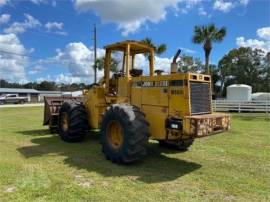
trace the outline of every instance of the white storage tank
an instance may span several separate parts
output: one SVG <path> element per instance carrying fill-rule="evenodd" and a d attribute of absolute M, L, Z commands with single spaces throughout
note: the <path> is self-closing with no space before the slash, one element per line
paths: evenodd
<path fill-rule="evenodd" d="M 227 100 L 234 101 L 251 101 L 251 99 L 252 87 L 244 84 L 235 84 L 228 86 L 226 90 L 227 90 Z"/>
<path fill-rule="evenodd" d="M 252 96 L 252 100 L 259 101 L 270 101 L 270 93 L 260 92 L 256 92 L 258 93 L 254 93 L 250 96 Z"/>

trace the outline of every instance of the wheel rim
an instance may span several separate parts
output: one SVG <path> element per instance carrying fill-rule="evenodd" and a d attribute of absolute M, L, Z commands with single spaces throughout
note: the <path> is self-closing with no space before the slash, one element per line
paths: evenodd
<path fill-rule="evenodd" d="M 69 127 L 68 119 L 68 115 L 67 112 L 63 112 L 62 115 L 62 129 L 65 133 L 68 129 Z"/>
<path fill-rule="evenodd" d="M 108 127 L 108 129 L 107 136 L 110 144 L 113 148 L 118 149 L 122 146 L 124 141 L 123 130 L 121 124 L 117 121 L 113 120 L 115 121 L 111 121 Z"/>

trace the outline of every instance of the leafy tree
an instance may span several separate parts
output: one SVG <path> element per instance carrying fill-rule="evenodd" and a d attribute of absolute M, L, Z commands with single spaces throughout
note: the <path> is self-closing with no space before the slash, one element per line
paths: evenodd
<path fill-rule="evenodd" d="M 29 82 L 25 84 L 23 84 L 23 88 L 32 89 L 36 89 L 37 87 L 37 83 L 35 82 Z"/>
<path fill-rule="evenodd" d="M 153 39 L 147 38 L 144 39 L 140 41 L 145 44 L 154 48 L 155 52 L 156 55 L 160 55 L 164 53 L 164 51 L 165 53 L 167 49 L 167 45 L 165 44 L 159 44 L 161 45 L 153 44 L 155 43 L 151 40 Z M 150 57 L 149 53 L 145 53 L 145 55 L 144 53 L 145 57 L 147 57 L 150 62 Z"/>
<path fill-rule="evenodd" d="M 265 62 L 265 72 L 266 70 L 265 76 L 266 74 L 264 81 L 264 82 L 266 85 L 266 92 L 270 92 L 270 52 L 268 52 L 266 56 L 265 60 L 264 64 Z"/>
<path fill-rule="evenodd" d="M 43 81 L 39 84 L 37 84 L 37 89 L 40 90 L 46 90 L 51 91 L 56 90 L 56 83 L 54 82 L 47 81 Z"/>
<path fill-rule="evenodd" d="M 250 48 L 243 47 L 232 50 L 220 60 L 218 65 L 220 74 L 220 80 L 223 87 L 226 87 L 229 83 L 244 84 L 251 85 L 254 92 L 263 91 L 267 91 L 269 75 L 267 72 L 269 68 L 266 59 L 265 54 L 262 50 L 258 49 L 253 50 Z"/>
<path fill-rule="evenodd" d="M 86 89 L 86 84 L 84 83 L 79 83 L 78 86 L 80 90 L 85 89 Z"/>
<path fill-rule="evenodd" d="M 225 89 L 225 85 L 226 83 L 226 87 L 230 82 L 228 81 L 232 80 L 233 76 L 232 75 L 232 66 L 230 56 L 229 58 L 226 54 L 219 62 L 218 64 L 219 72 L 220 88 L 219 96 L 224 95 L 225 95 L 225 92 L 223 92 L 224 87 Z"/>
<path fill-rule="evenodd" d="M 72 83 L 70 86 L 70 91 L 75 91 L 79 89 L 79 84 L 75 83 Z"/>
<path fill-rule="evenodd" d="M 8 88 L 9 86 L 9 84 L 6 80 L 2 79 L 0 81 L 0 87 L 3 88 Z"/>
<path fill-rule="evenodd" d="M 215 42 L 221 42 L 224 38 L 226 35 L 226 29 L 227 28 L 223 27 L 219 29 L 213 24 L 209 24 L 211 25 L 203 26 L 195 26 L 194 31 L 194 35 L 192 39 L 193 43 L 198 44 L 203 44 L 203 46 L 205 54 L 205 68 L 207 73 L 209 74 L 209 63 L 210 55 L 212 48 L 212 43 Z"/>
<path fill-rule="evenodd" d="M 199 58 L 195 58 L 191 56 L 186 55 L 182 55 L 181 58 L 180 65 L 180 69 L 179 67 L 178 71 L 186 73 L 187 72 L 203 72 L 204 70 L 204 66 L 200 60 Z"/>
<path fill-rule="evenodd" d="M 43 81 L 40 83 L 33 82 L 29 82 L 24 84 L 16 83 L 12 83 L 7 81 L 3 79 L 1 79 L 0 82 L 0 87 L 3 88 L 24 88 L 42 90 L 47 91 L 45 90 L 51 91 L 55 90 L 62 91 L 75 91 L 84 89 L 89 88 L 89 85 L 87 85 L 83 83 L 78 83 L 80 84 L 74 83 L 70 84 L 58 83 L 58 84 L 54 82 L 48 81 Z"/>

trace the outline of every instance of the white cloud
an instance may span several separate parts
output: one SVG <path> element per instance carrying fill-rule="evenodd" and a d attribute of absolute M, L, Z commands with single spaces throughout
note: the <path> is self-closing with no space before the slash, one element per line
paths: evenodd
<path fill-rule="evenodd" d="M 64 25 L 64 24 L 60 22 L 61 23 L 57 22 L 47 22 L 45 25 L 45 26 L 49 31 L 52 30 L 62 30 Z"/>
<path fill-rule="evenodd" d="M 55 7 L 57 6 L 57 2 L 54 0 L 52 2 L 52 6 Z"/>
<path fill-rule="evenodd" d="M 216 0 L 213 6 L 214 11 L 215 10 L 218 10 L 223 12 L 226 13 L 228 12 L 236 6 L 231 2 L 226 2 L 222 0 Z"/>
<path fill-rule="evenodd" d="M 37 5 L 44 3 L 47 3 L 47 0 L 30 0 L 31 2 Z"/>
<path fill-rule="evenodd" d="M 37 84 L 38 83 L 41 83 L 43 81 L 56 81 L 53 79 L 52 78 L 50 75 L 48 75 L 44 77 L 40 77 L 36 79 Z"/>
<path fill-rule="evenodd" d="M 0 34 L 0 50 L 2 51 L 11 52 L 19 55 L 24 54 L 27 52 L 27 51 L 23 45 L 15 34 Z"/>
<path fill-rule="evenodd" d="M 257 30 L 257 35 L 261 38 L 266 40 L 270 40 L 270 27 L 264 27 Z"/>
<path fill-rule="evenodd" d="M 68 43 L 65 48 L 61 50 L 60 49 L 56 50 L 57 53 L 53 60 L 62 65 L 68 68 L 69 72 L 68 74 L 61 74 L 54 76 L 50 76 L 50 79 L 59 83 L 63 82 L 64 83 L 80 83 L 78 82 L 92 83 L 94 80 L 94 72 L 93 68 L 94 60 L 94 51 L 92 47 L 88 48 L 81 42 Z M 141 54 L 137 54 L 135 60 L 135 65 L 134 63 L 135 68 L 143 69 L 145 75 L 149 75 L 149 63 L 147 58 Z M 170 66 L 172 59 L 170 58 L 165 58 L 155 57 L 155 69 L 161 69 L 166 72 L 170 72 Z M 105 55 L 105 50 L 98 48 L 97 51 L 97 58 L 101 57 Z M 103 70 L 98 70 L 97 75 L 98 80 L 103 77 Z M 121 61 L 122 59 L 121 54 L 115 54 L 114 56 Z M 40 78 L 39 81 L 46 79 Z M 50 59 L 47 60 L 50 62 Z M 121 64 L 118 65 L 121 66 Z"/>
<path fill-rule="evenodd" d="M 47 32 L 50 32 L 55 34 L 64 35 L 68 35 L 66 34 L 68 33 L 63 30 L 64 26 L 65 25 L 61 22 L 48 22 L 44 25 L 47 30 Z"/>
<path fill-rule="evenodd" d="M 182 47 L 179 47 L 182 51 L 190 54 L 194 54 L 197 52 L 194 50 Z"/>
<path fill-rule="evenodd" d="M 155 69 L 160 69 L 165 71 L 163 72 L 169 73 L 170 71 L 171 64 L 172 60 L 172 58 L 166 58 L 156 57 L 155 60 Z"/>
<path fill-rule="evenodd" d="M 65 36 L 69 35 L 68 34 L 68 33 L 64 31 L 55 31 L 52 33 Z"/>
<path fill-rule="evenodd" d="M 203 0 L 179 0 L 178 2 L 180 3 L 180 7 L 179 4 L 175 7 L 176 13 L 175 11 L 175 16 L 178 17 L 178 13 L 182 14 L 186 14 L 190 12 L 188 11 L 193 8 L 195 7 L 193 6 L 200 5 Z"/>
<path fill-rule="evenodd" d="M 36 5 L 42 5 L 40 4 L 46 5 L 50 4 L 51 5 L 54 7 L 56 7 L 53 5 L 57 5 L 56 4 L 55 0 L 28 0 L 31 2 Z"/>
<path fill-rule="evenodd" d="M 40 77 L 35 80 L 39 83 L 41 83 L 43 81 L 52 81 L 58 83 L 70 84 L 75 83 L 91 83 L 89 78 L 88 77 L 72 76 L 72 74 L 68 73 L 61 73 L 57 75 L 48 75 L 44 77 Z M 99 78 L 101 78 L 103 75 L 103 71 L 98 71 Z"/>
<path fill-rule="evenodd" d="M 25 32 L 28 29 L 34 28 L 42 25 L 41 24 L 38 19 L 36 19 L 32 16 L 28 14 L 24 14 L 25 18 L 25 21 L 23 22 L 15 22 L 9 27 L 5 29 L 4 28 L 4 33 L 12 33 L 16 34 Z"/>
<path fill-rule="evenodd" d="M 143 24 L 145 23 L 145 20 L 135 20 L 135 21 L 128 23 L 121 24 L 117 27 L 121 30 L 122 30 L 122 34 L 123 36 L 127 36 L 131 33 L 135 33 L 142 25 Z"/>
<path fill-rule="evenodd" d="M 205 11 L 203 7 L 200 7 L 198 10 L 198 14 L 201 16 L 207 16 L 207 12 Z"/>
<path fill-rule="evenodd" d="M 20 41 L 15 34 L 0 34 L 0 76 L 1 78 L 9 81 L 18 82 L 24 82 L 27 80 L 25 71 L 25 67 L 28 63 L 28 61 L 27 57 L 22 56 L 28 53 L 28 52 Z"/>
<path fill-rule="evenodd" d="M 187 0 L 183 1 L 179 1 L 182 2 L 186 3 L 186 8 L 188 9 L 193 7 L 201 3 L 203 0 Z"/>
<path fill-rule="evenodd" d="M 131 1 L 125 0 L 111 0 L 107 1 L 99 0 L 74 0 L 74 5 L 76 9 L 80 12 L 93 12 L 101 18 L 102 22 L 109 22 L 116 23 L 123 36 L 135 33 L 142 27 L 147 25 L 147 23 L 154 23 L 156 24 L 166 19 L 168 11 L 173 11 L 175 16 L 178 16 L 178 14 L 187 14 L 192 7 L 199 5 L 200 7 L 203 0 L 135 0 Z M 211 17 L 211 15 L 207 15 L 207 12 L 201 7 L 199 10 L 199 15 Z M 225 7 L 227 4 L 225 2 Z"/>
<path fill-rule="evenodd" d="M 246 41 L 244 37 L 237 37 L 236 42 L 238 46 L 245 47 L 260 48 L 261 48 L 265 45 L 264 41 L 263 41 L 256 39 L 247 39 Z"/>
<path fill-rule="evenodd" d="M 71 43 L 67 44 L 65 48 L 62 50 L 57 50 L 57 54 L 55 58 L 54 59 L 58 61 L 62 65 L 67 67 L 72 77 L 81 78 L 81 80 L 87 81 L 87 83 L 90 83 L 94 81 L 94 72 L 93 68 L 94 60 L 94 53 L 93 48 L 89 48 L 85 46 L 82 42 L 78 42 L 76 43 Z M 105 55 L 105 50 L 97 48 L 97 57 L 101 57 Z M 102 77 L 103 73 L 103 71 L 99 71 L 101 72 L 98 72 L 98 78 Z M 67 78 L 62 76 L 58 78 L 64 80 L 62 79 Z"/>
<path fill-rule="evenodd" d="M 143 69 L 143 74 L 145 75 L 149 75 L 149 62 L 147 58 L 143 55 L 141 54 L 137 54 L 135 58 L 135 62 L 134 64 L 135 68 L 142 69 Z M 163 58 L 156 56 L 155 59 L 155 66 L 154 64 L 155 70 L 160 69 L 158 70 L 163 70 L 164 72 L 169 73 L 170 71 L 170 65 L 172 61 L 172 58 Z"/>
<path fill-rule="evenodd" d="M 239 3 L 245 6 L 249 3 L 250 0 L 239 0 Z"/>
<path fill-rule="evenodd" d="M 215 0 L 213 7 L 214 10 L 218 10 L 222 12 L 226 13 L 230 12 L 233 8 L 240 6 L 242 6 L 246 7 L 248 4 L 250 0 L 235 0 L 231 1 L 227 0 Z"/>
<path fill-rule="evenodd" d="M 254 49 L 256 48 L 261 49 L 266 52 L 270 51 L 270 27 L 264 27 L 257 30 L 257 34 L 259 38 L 260 39 L 248 39 L 246 40 L 242 35 L 241 37 L 237 37 L 236 42 L 236 44 L 240 47 L 250 47 Z"/>
<path fill-rule="evenodd" d="M 111 1 L 107 1 L 95 0 L 97 1 L 89 0 L 75 0 L 74 3 L 77 10 L 83 12 L 92 11 L 101 17 L 102 21 L 107 22 L 113 22 L 118 24 L 118 28 L 121 30 L 123 35 L 127 35 L 135 32 L 143 25 L 148 21 L 152 23 L 157 23 L 165 19 L 168 9 L 177 9 L 177 3 L 184 0 L 141 0 L 129 1 L 123 0 Z M 193 0 L 187 2 L 198 2 Z"/>
<path fill-rule="evenodd" d="M 33 75 L 44 71 L 46 68 L 44 68 L 44 67 L 40 65 L 38 65 L 34 66 L 29 72 L 28 70 L 28 74 Z"/>
<path fill-rule="evenodd" d="M 76 83 L 89 83 L 89 79 L 87 78 L 85 78 L 73 76 L 70 74 L 60 74 L 56 76 L 55 81 L 58 83 L 63 83 L 67 84 Z"/>
<path fill-rule="evenodd" d="M 6 5 L 9 1 L 10 0 L 0 0 L 0 8 Z"/>
<path fill-rule="evenodd" d="M 0 17 L 0 25 L 3 24 L 4 24 L 8 23 L 11 17 L 9 14 L 2 14 Z"/>

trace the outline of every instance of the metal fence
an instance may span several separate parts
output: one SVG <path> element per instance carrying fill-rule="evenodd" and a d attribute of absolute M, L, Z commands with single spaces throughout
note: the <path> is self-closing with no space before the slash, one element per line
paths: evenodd
<path fill-rule="evenodd" d="M 213 100 L 212 103 L 213 111 L 222 112 L 236 112 L 240 113 L 243 112 L 251 112 L 266 113 L 270 113 L 270 100 L 262 101 L 252 101 L 248 102 L 238 101 L 218 100 Z"/>

